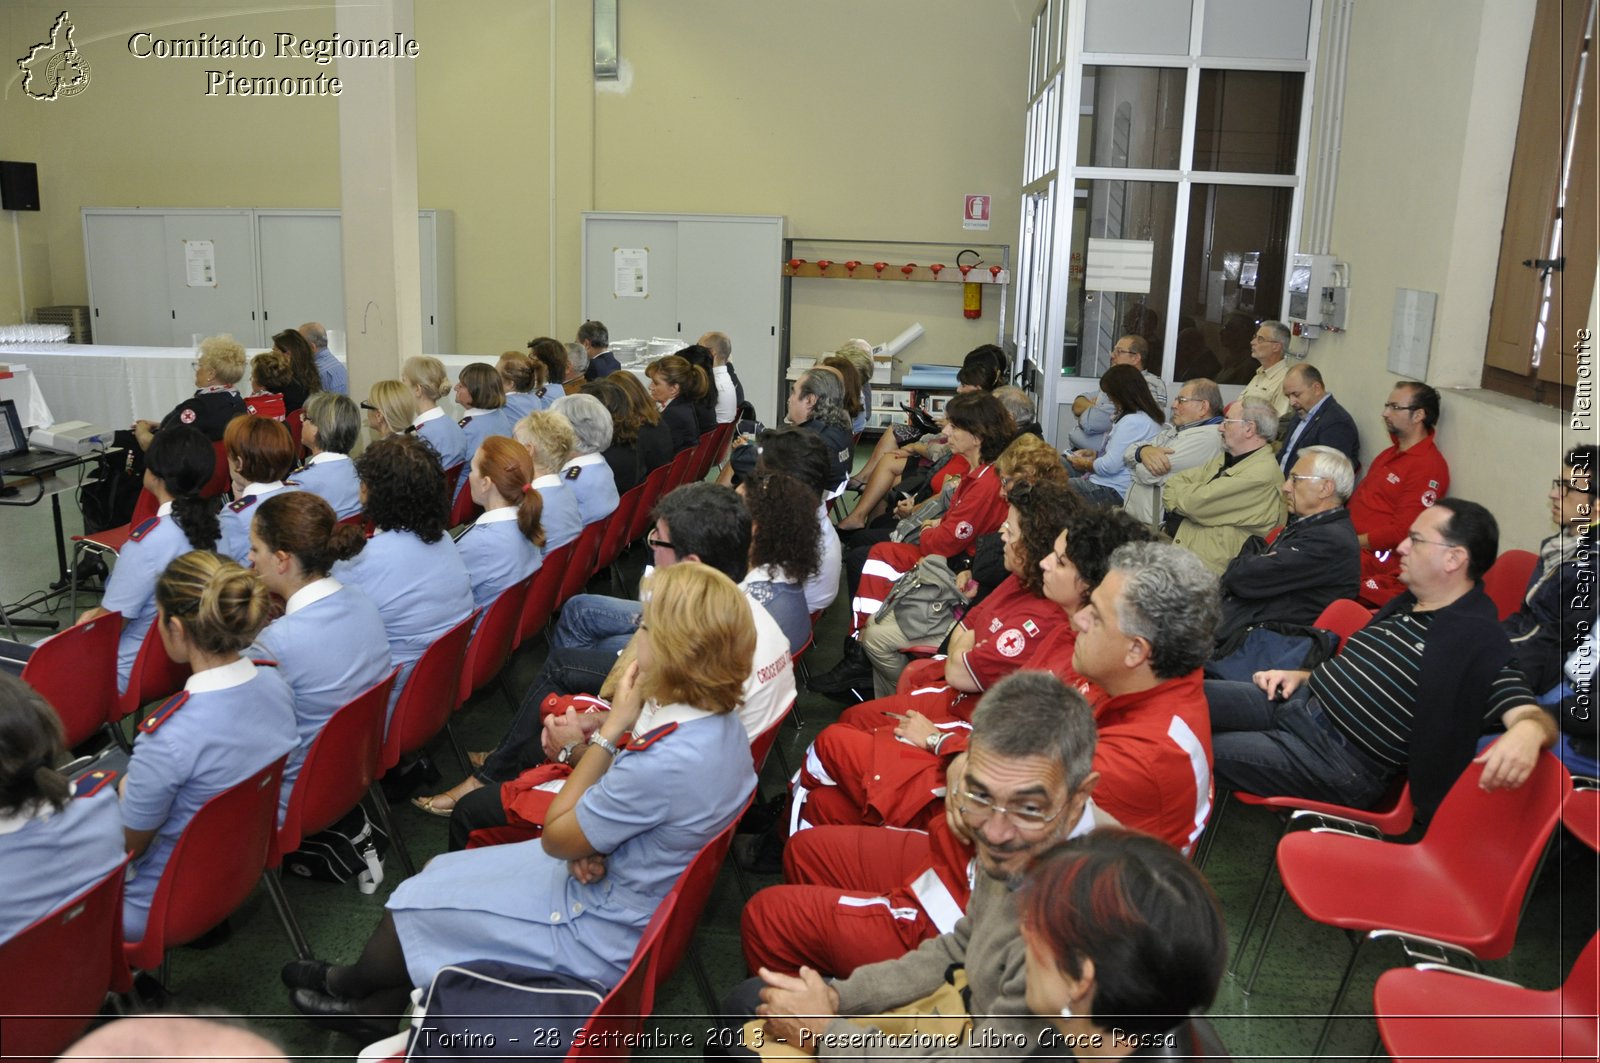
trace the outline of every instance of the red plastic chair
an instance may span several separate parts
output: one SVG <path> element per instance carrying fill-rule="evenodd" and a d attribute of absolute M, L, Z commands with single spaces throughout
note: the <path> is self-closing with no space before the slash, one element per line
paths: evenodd
<path fill-rule="evenodd" d="M 216 463 L 211 477 L 199 493 L 202 498 L 210 498 L 227 493 L 231 490 L 231 472 L 224 444 L 217 440 L 214 444 Z"/>
<path fill-rule="evenodd" d="M 1436 963 L 1387 971 L 1376 981 L 1374 1007 L 1379 1034 L 1395 1063 L 1448 1059 L 1494 1059 L 1595 1060 L 1600 1049 L 1597 1004 L 1600 994 L 1600 933 L 1591 938 L 1561 988 L 1547 991 L 1530 990 L 1510 982 Z"/>
<path fill-rule="evenodd" d="M 399 672 L 399 668 L 334 712 L 312 743 L 296 778 L 282 824 L 277 829 L 275 844 L 264 879 L 274 906 L 299 957 L 312 958 L 313 954 L 293 914 L 276 869 L 280 868 L 282 856 L 299 848 L 303 839 L 332 825 L 359 804 L 379 775 L 384 715 L 390 693 Z"/>
<path fill-rule="evenodd" d="M 1577 788 L 1563 802 L 1561 815 L 1562 821 L 1569 831 L 1590 848 L 1600 851 L 1600 790 L 1588 788 Z"/>
<path fill-rule="evenodd" d="M 457 485 L 466 463 L 461 462 L 444 470 L 447 492 L 447 497 L 454 499 L 456 495 Z"/>
<path fill-rule="evenodd" d="M 664 491 L 668 493 L 688 480 L 691 471 L 697 454 L 698 446 L 693 446 L 678 452 L 669 466 L 669 471 Z"/>
<path fill-rule="evenodd" d="M 642 484 L 644 490 L 637 511 L 633 514 L 625 541 L 631 543 L 641 538 L 652 525 L 656 506 L 667 490 L 666 486 L 671 470 L 671 465 L 663 465 L 650 472 Z"/>
<path fill-rule="evenodd" d="M 464 490 L 453 495 L 453 501 L 449 518 L 447 523 L 449 527 L 455 527 L 473 522 L 481 514 L 482 508 L 472 499 L 470 490 Z"/>
<path fill-rule="evenodd" d="M 638 944 L 628 969 L 583 1027 L 577 1046 L 568 1052 L 566 1059 L 603 1058 L 609 1059 L 628 1058 L 631 1054 L 631 1043 L 642 1028 L 644 1019 L 652 1013 L 656 987 L 660 982 L 657 972 L 663 934 L 674 913 L 680 894 L 676 886 L 659 905 Z"/>
<path fill-rule="evenodd" d="M 677 904 L 664 930 L 660 956 L 658 960 L 657 985 L 669 979 L 686 955 L 690 957 L 692 969 L 707 1009 L 706 1014 L 713 1014 L 716 1002 L 704 970 L 692 950 L 692 939 L 721 867 L 726 857 L 739 821 L 750 804 L 748 800 L 727 827 L 703 847 L 681 875 L 674 889 L 680 893 Z"/>
<path fill-rule="evenodd" d="M 542 630 L 555 610 L 572 544 L 568 544 L 545 555 L 540 568 L 535 574 L 526 599 L 518 631 L 516 644 L 519 648 L 534 635 Z"/>
<path fill-rule="evenodd" d="M 596 573 L 614 564 L 627 543 L 627 533 L 644 493 L 645 484 L 641 483 L 623 494 L 615 511 L 605 519 L 605 532 L 600 541 L 595 564 Z"/>
<path fill-rule="evenodd" d="M 1294 797 L 1262 796 L 1240 791 L 1231 794 L 1242 804 L 1270 809 L 1282 815 L 1284 820 L 1280 838 L 1299 827 L 1337 827 L 1365 833 L 1370 837 L 1396 837 L 1408 832 L 1414 820 L 1415 810 L 1410 797 L 1408 781 L 1402 776 L 1395 779 L 1386 793 L 1370 811 Z M 1253 904 L 1234 951 L 1231 970 L 1238 970 L 1273 877 L 1273 869 L 1269 866 L 1262 875 Z M 1263 960 L 1269 948 L 1271 929 L 1259 947 L 1250 975 L 1242 988 L 1246 996 L 1252 992 Z M 1213 817 L 1212 830 L 1216 829 L 1230 795 L 1225 792 Z M 1285 894 L 1280 883 L 1273 919 L 1273 926 Z"/>
<path fill-rule="evenodd" d="M 123 953 L 122 917 L 125 859 L 98 883 L 0 945 L 0 991 L 4 997 L 4 1014 L 0 1016 L 0 1041 L 7 1056 L 52 1060 L 81 1035 L 100 1008 L 108 991 L 125 992 L 132 987 Z"/>
<path fill-rule="evenodd" d="M 73 548 L 72 568 L 69 575 L 72 612 L 74 619 L 78 614 L 78 593 L 77 570 L 82 557 L 86 553 L 92 553 L 103 557 L 117 557 L 125 546 L 133 530 L 158 512 L 160 503 L 154 494 L 146 488 L 141 488 L 129 523 L 118 527 L 105 529 L 98 532 L 72 536 Z"/>
<path fill-rule="evenodd" d="M 306 451 L 302 443 L 302 430 L 305 416 L 304 408 L 286 412 L 285 424 L 290 434 L 296 452 L 304 457 Z"/>
<path fill-rule="evenodd" d="M 596 521 L 587 525 L 578 538 L 571 543 L 571 551 L 556 602 L 557 609 L 575 595 L 582 592 L 596 570 L 595 564 L 601 540 L 605 532 L 605 521 Z"/>
<path fill-rule="evenodd" d="M 125 957 L 130 967 L 142 970 L 163 969 L 167 950 L 195 940 L 233 913 L 247 898 L 264 871 L 274 850 L 279 792 L 286 755 L 207 801 L 184 829 L 166 865 L 152 901 L 143 939 L 125 944 Z"/>
<path fill-rule="evenodd" d="M 55 710 L 63 724 L 66 746 L 70 748 L 83 742 L 111 720 L 117 705 L 117 652 L 123 619 L 120 613 L 113 612 L 66 629 L 35 646 L 22 671 L 21 678 L 44 698 Z"/>
<path fill-rule="evenodd" d="M 1314 626 L 1336 633 L 1339 637 L 1341 651 L 1349 637 L 1368 623 L 1374 612 L 1353 599 L 1339 599 L 1330 603 L 1317 618 Z"/>
<path fill-rule="evenodd" d="M 1523 903 L 1570 786 L 1568 771 L 1553 755 L 1543 753 L 1528 781 L 1514 790 L 1483 791 L 1479 786 L 1483 765 L 1471 763 L 1445 797 L 1421 841 L 1411 846 L 1320 829 L 1290 834 L 1278 843 L 1277 864 L 1285 889 L 1309 919 L 1360 934 L 1314 1052 L 1321 1055 L 1365 944 L 1370 941 L 1426 939 L 1434 954 L 1445 949 L 1480 961 L 1503 958 L 1513 945 Z"/>
<path fill-rule="evenodd" d="M 397 766 L 402 756 L 420 749 L 448 727 L 449 717 L 459 705 L 459 685 L 464 659 L 478 610 L 474 612 L 435 641 L 415 663 L 390 717 L 383 742 L 380 775 Z M 391 830 L 390 836 L 407 874 L 415 874 L 415 866 L 401 836 Z M 370 789 L 386 830 L 390 826 L 387 799 L 375 781 Z M 452 735 L 452 742 L 464 774 L 470 770 L 464 753 Z"/>
<path fill-rule="evenodd" d="M 773 749 L 782 727 L 788 717 L 794 710 L 798 699 L 793 697 L 778 718 L 751 741 L 751 750 L 755 772 L 759 776 L 770 753 Z"/>
<path fill-rule="evenodd" d="M 152 624 L 141 645 L 131 670 L 128 687 L 120 696 L 109 721 L 114 724 L 135 713 L 142 707 L 154 701 L 166 698 L 182 689 L 192 671 L 187 662 L 176 662 L 167 654 L 156 626 Z"/>
<path fill-rule="evenodd" d="M 537 572 L 518 581 L 501 592 L 485 611 L 470 640 L 462 666 L 459 687 L 459 703 L 464 704 L 466 700 L 489 683 L 501 670 L 513 650 L 527 597 Z"/>
<path fill-rule="evenodd" d="M 1531 577 L 1538 563 L 1537 555 L 1529 551 L 1517 549 L 1502 552 L 1483 577 L 1484 592 L 1495 602 L 1501 621 L 1516 613 L 1522 604 Z"/>

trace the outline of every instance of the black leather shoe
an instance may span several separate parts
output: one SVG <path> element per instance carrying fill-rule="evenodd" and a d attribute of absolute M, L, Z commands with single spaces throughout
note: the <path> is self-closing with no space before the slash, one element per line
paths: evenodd
<path fill-rule="evenodd" d="M 281 978 L 286 987 L 293 989 L 307 989 L 323 994 L 332 995 L 327 982 L 328 973 L 332 965 L 326 961 L 313 959 L 309 960 L 297 959 L 284 965 L 281 971 Z"/>
<path fill-rule="evenodd" d="M 390 1036 L 399 1030 L 398 1022 L 360 1013 L 352 1001 L 304 988 L 296 988 L 291 992 L 290 999 L 293 1006 L 316 1025 L 333 1030 L 370 1042 Z"/>

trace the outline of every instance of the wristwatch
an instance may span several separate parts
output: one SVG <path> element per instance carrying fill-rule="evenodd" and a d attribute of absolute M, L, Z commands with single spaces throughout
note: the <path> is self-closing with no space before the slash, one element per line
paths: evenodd
<path fill-rule="evenodd" d="M 579 747 L 584 745 L 583 739 L 577 739 L 566 744 L 561 748 L 556 757 L 556 762 L 563 765 L 571 764 L 575 750 Z"/>
<path fill-rule="evenodd" d="M 610 755 L 613 759 L 620 755 L 621 750 L 617 745 L 610 740 L 606 738 L 597 730 L 589 738 L 589 744 L 599 747 Z"/>

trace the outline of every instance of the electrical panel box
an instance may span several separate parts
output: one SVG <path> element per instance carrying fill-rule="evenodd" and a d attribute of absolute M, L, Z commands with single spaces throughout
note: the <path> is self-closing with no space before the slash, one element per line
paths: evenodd
<path fill-rule="evenodd" d="M 1344 329 L 1347 288 L 1341 282 L 1333 255 L 1294 254 L 1290 270 L 1288 319 L 1302 327 Z"/>

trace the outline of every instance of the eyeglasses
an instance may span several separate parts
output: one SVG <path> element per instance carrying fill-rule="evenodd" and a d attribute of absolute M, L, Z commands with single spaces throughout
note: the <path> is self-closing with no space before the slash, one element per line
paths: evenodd
<path fill-rule="evenodd" d="M 1111 352 L 1112 354 L 1129 355 L 1134 355 L 1139 353 L 1132 349 L 1123 347 L 1114 347 Z"/>
<path fill-rule="evenodd" d="M 1447 548 L 1458 548 L 1460 544 L 1456 544 L 1441 540 L 1431 540 L 1423 538 L 1417 533 L 1413 532 L 1408 534 L 1407 539 L 1414 545 L 1420 545 L 1424 543 L 1443 546 Z"/>
<path fill-rule="evenodd" d="M 1552 487 L 1560 492 L 1564 496 L 1573 491 L 1583 494 L 1594 494 L 1595 492 L 1592 481 L 1586 485 L 1560 478 L 1554 478 L 1552 482 Z"/>
<path fill-rule="evenodd" d="M 1252 337 L 1252 342 L 1259 342 L 1282 343 L 1276 337 L 1268 335 L 1257 334 Z"/>
<path fill-rule="evenodd" d="M 1253 423 L 1245 419 L 1237 418 L 1223 418 L 1221 421 L 1222 424 L 1246 424 Z"/>
<path fill-rule="evenodd" d="M 1174 403 L 1203 403 L 1207 400 L 1199 397 L 1189 396 L 1183 396 L 1179 395 L 1174 399 Z"/>
<path fill-rule="evenodd" d="M 1384 411 L 1414 411 L 1421 408 L 1415 405 L 1407 405 L 1390 402 L 1386 402 L 1383 406 Z"/>
<path fill-rule="evenodd" d="M 1312 481 L 1329 479 L 1329 477 L 1312 474 L 1299 474 L 1289 473 L 1289 479 L 1297 481 Z"/>
<path fill-rule="evenodd" d="M 647 536 L 647 545 L 652 548 L 661 549 L 675 550 L 674 545 L 670 542 L 656 538 L 653 533 Z"/>
<path fill-rule="evenodd" d="M 361 409 L 374 412 L 378 412 L 378 407 L 367 401 L 362 401 L 358 404 Z"/>
<path fill-rule="evenodd" d="M 968 825 L 976 829 L 997 814 L 1005 818 L 1019 833 L 1036 833 L 1042 831 L 1059 818 L 1066 805 L 1049 814 L 1035 807 L 1006 808 L 968 790 L 959 791 L 960 804 L 959 810 Z"/>

